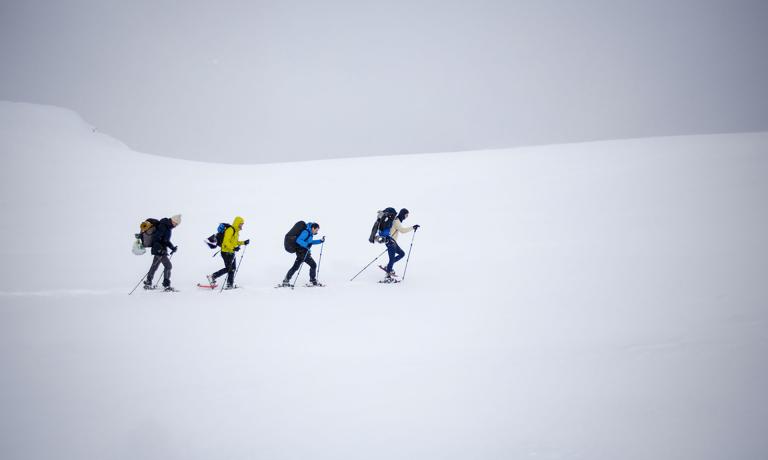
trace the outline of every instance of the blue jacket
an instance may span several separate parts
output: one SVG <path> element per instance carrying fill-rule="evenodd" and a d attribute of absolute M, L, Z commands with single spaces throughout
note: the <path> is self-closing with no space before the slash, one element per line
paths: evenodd
<path fill-rule="evenodd" d="M 296 239 L 296 243 L 300 246 L 306 249 L 310 248 L 312 244 L 322 244 L 324 241 L 317 239 L 318 240 L 312 239 L 312 234 L 311 230 L 312 222 L 308 222 L 306 229 L 303 230 Z"/>

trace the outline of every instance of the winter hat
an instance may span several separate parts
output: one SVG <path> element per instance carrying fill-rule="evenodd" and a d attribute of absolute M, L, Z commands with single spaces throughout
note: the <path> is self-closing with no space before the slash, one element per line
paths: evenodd
<path fill-rule="evenodd" d="M 172 222 L 174 226 L 178 226 L 181 222 L 181 217 L 183 217 L 179 214 L 178 214 L 171 217 L 171 222 Z"/>
<path fill-rule="evenodd" d="M 406 215 L 410 213 L 409 212 L 408 209 L 404 208 L 402 208 L 399 212 L 397 217 L 401 222 L 404 221 Z"/>

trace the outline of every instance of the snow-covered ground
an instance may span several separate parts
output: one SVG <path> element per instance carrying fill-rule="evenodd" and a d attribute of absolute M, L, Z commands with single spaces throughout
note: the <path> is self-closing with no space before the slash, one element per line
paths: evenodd
<path fill-rule="evenodd" d="M 768 310 L 768 133 L 642 139 L 491 151 L 239 166 L 204 163 L 180 161 L 137 153 L 95 130 L 71 112 L 50 107 L 2 102 L 0 106 L 2 285 L 0 289 L 0 458 L 7 459 L 655 459 L 756 459 L 768 456 Z M 384 249 L 366 242 L 376 210 L 388 206 L 410 208 L 409 224 L 420 223 L 405 283 L 380 286 L 381 271 L 373 266 L 351 283 L 348 279 Z M 182 212 L 183 222 L 174 232 L 173 282 L 179 294 L 128 292 L 146 271 L 151 257 L 130 254 L 132 235 L 145 217 L 165 217 Z M 282 249 L 282 236 L 296 220 L 316 220 L 327 237 L 320 273 L 325 289 L 273 290 L 294 259 Z M 251 237 L 237 280 L 245 289 L 218 294 L 193 287 L 222 264 L 201 242 L 220 223 L 237 215 L 245 217 L 244 237 Z M 399 240 L 407 251 L 412 233 Z"/>

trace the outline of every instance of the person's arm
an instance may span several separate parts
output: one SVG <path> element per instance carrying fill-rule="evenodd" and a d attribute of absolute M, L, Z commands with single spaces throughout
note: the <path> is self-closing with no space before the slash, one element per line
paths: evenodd
<path fill-rule="evenodd" d="M 309 249 L 309 243 L 305 240 L 304 236 L 306 233 L 308 237 L 308 232 L 305 228 L 299 235 L 296 239 L 296 243 L 300 246 L 306 249 Z"/>
<path fill-rule="evenodd" d="M 162 230 L 163 230 L 162 242 L 165 247 L 169 249 L 174 249 L 175 246 L 172 244 L 171 239 L 172 232 L 170 228 L 166 225 L 164 225 Z"/>
<path fill-rule="evenodd" d="M 402 225 L 399 219 L 396 219 L 393 224 L 393 229 L 392 233 L 394 234 L 394 230 L 396 229 L 399 233 L 407 233 L 412 231 L 414 227 L 407 227 Z"/>

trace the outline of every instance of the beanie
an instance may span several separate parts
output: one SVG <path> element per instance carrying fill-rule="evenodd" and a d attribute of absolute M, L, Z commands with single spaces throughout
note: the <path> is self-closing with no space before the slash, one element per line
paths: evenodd
<path fill-rule="evenodd" d="M 181 217 L 183 217 L 179 214 L 178 214 L 171 217 L 171 220 L 175 227 L 181 223 Z"/>

